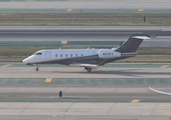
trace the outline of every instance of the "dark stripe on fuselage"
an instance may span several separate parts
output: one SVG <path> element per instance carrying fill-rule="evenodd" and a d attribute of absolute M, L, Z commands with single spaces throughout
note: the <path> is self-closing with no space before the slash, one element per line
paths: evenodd
<path fill-rule="evenodd" d="M 83 64 L 91 64 L 100 65 L 104 65 L 104 64 L 118 60 L 120 60 L 126 58 L 135 56 L 135 54 L 130 53 L 132 54 L 125 53 L 127 54 L 122 54 L 122 56 L 118 58 L 102 59 L 98 57 L 98 54 L 90 56 L 78 57 L 66 58 L 60 59 L 50 60 L 41 62 L 31 63 L 34 64 L 60 64 L 67 65 L 80 63 Z"/>
<path fill-rule="evenodd" d="M 31 63 L 34 64 L 61 64 L 68 65 L 72 63 L 75 63 L 77 61 L 81 61 L 82 64 L 82 61 L 87 61 L 87 60 L 91 61 L 89 60 L 101 59 L 97 57 L 99 56 L 97 54 L 95 55 L 89 56 L 79 57 L 65 58 L 61 59 L 57 59 L 51 60 L 41 62 Z"/>

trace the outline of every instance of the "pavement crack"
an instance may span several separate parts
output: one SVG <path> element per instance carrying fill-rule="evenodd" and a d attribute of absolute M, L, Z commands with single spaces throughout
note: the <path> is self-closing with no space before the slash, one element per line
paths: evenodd
<path fill-rule="evenodd" d="M 110 112 L 116 103 L 115 102 L 109 110 L 107 114 L 108 116 Z"/>
<path fill-rule="evenodd" d="M 114 94 L 117 89 L 116 87 L 113 92 Z"/>
<path fill-rule="evenodd" d="M 155 110 L 156 107 L 158 103 L 156 103 L 156 104 L 152 110 L 150 115 L 152 115 L 154 110 Z"/>
<path fill-rule="evenodd" d="M 10 93 L 14 93 L 19 87 L 17 87 Z"/>
<path fill-rule="evenodd" d="M 64 113 L 65 116 L 66 112 L 68 112 L 68 111 L 74 103 L 75 102 L 71 103 L 71 104 L 66 110 Z"/>
<path fill-rule="evenodd" d="M 77 76 L 78 79 L 79 77 L 82 73 L 84 70 L 83 70 L 80 72 L 79 73 Z"/>
<path fill-rule="evenodd" d="M 30 106 L 31 102 L 21 111 L 20 115 L 22 115 L 23 112 Z"/>
<path fill-rule="evenodd" d="M 33 73 L 32 71 L 28 78 L 32 78 L 32 75 L 37 71 L 33 71 Z"/>
<path fill-rule="evenodd" d="M 64 92 L 70 87 L 66 87 L 63 92 Z"/>

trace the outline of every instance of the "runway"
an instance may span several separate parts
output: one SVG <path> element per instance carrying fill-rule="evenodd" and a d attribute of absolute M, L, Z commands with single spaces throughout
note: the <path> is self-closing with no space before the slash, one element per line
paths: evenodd
<path fill-rule="evenodd" d="M 171 92 L 170 86 L 171 82 L 170 76 L 171 70 L 171 64 L 159 63 L 154 64 L 150 63 L 124 64 L 110 64 L 88 73 L 82 68 L 74 68 L 58 65 L 40 65 L 40 72 L 35 72 L 35 66 L 27 66 L 21 63 L 0 63 L 0 119 L 17 120 L 23 119 L 32 120 L 57 120 L 86 120 L 84 119 L 92 120 L 96 119 L 101 120 L 107 119 L 116 120 L 166 120 L 171 119 L 170 115 L 171 107 L 170 103 L 171 101 L 170 96 L 157 93 L 150 90 L 149 86 L 155 89 L 167 92 Z M 105 26 L 95 27 L 88 26 L 88 27 L 67 27 L 28 26 L 16 27 L 8 26 L 0 26 L 0 45 L 6 46 L 13 45 L 35 45 L 33 42 L 37 42 L 37 45 L 61 45 L 61 41 L 68 41 L 69 46 L 71 41 L 114 41 L 118 42 L 127 40 L 131 33 L 141 33 L 150 34 L 152 40 L 143 42 L 141 46 L 158 46 L 163 47 L 170 46 L 171 42 L 170 27 L 165 26 L 147 27 L 137 26 L 135 27 L 121 26 L 103 27 Z M 170 5 L 170 1 L 166 0 L 159 2 L 152 0 L 142 0 L 138 2 L 110 0 L 104 1 L 79 1 L 74 0 L 60 1 L 38 1 L 36 0 L 32 1 L 26 0 L 28 1 L 7 0 L 9 1 L 1 1 L 0 8 L 1 12 L 7 13 L 8 12 L 26 13 L 31 12 L 72 13 L 80 13 L 95 12 L 99 13 L 112 12 L 135 12 L 139 13 L 148 12 L 171 12 Z M 61 99 L 58 95 L 59 91 L 64 92 Z"/>
<path fill-rule="evenodd" d="M 100 69 L 94 70 L 90 73 L 87 73 L 83 68 L 71 67 L 59 65 L 39 65 L 40 71 L 36 72 L 35 70 L 35 66 L 27 66 L 21 63 L 0 63 L 0 114 L 2 119 L 23 119 L 23 118 L 39 120 L 43 118 L 48 120 L 61 119 L 67 120 L 72 119 L 76 120 L 85 119 L 112 119 L 116 120 L 121 119 L 136 119 L 141 120 L 145 119 L 150 120 L 162 120 L 169 119 L 171 107 L 169 103 L 171 102 L 170 96 L 161 94 L 151 91 L 148 87 L 167 92 L 171 92 L 170 86 L 171 82 L 170 76 L 171 70 L 171 64 L 159 63 L 137 63 L 133 64 L 129 63 L 116 63 L 108 64 Z M 64 92 L 61 99 L 58 95 L 59 91 Z"/>
<path fill-rule="evenodd" d="M 9 117 L 12 118 L 21 119 L 27 116 L 28 119 L 40 119 L 43 117 L 47 119 L 106 119 L 129 119 L 156 119 L 160 120 L 169 118 L 171 106 L 166 102 L 170 102 L 170 96 L 159 94 L 152 91 L 148 88 L 150 86 L 159 90 L 163 90 L 168 92 L 171 91 L 169 83 L 171 83 L 170 76 L 170 64 L 141 64 L 111 64 L 91 73 L 87 73 L 81 68 L 74 68 L 57 65 L 53 66 L 48 66 L 46 65 L 40 66 L 40 72 L 35 72 L 33 67 L 26 66 L 20 63 L 0 63 L 0 74 L 0 107 L 2 118 L 6 119 L 6 115 L 15 115 L 15 117 Z M 50 82 L 45 82 L 46 77 L 51 77 L 54 79 Z M 58 92 L 63 90 L 63 97 L 59 99 Z M 159 103 L 161 102 L 165 102 L 167 103 Z"/>
<path fill-rule="evenodd" d="M 65 26 L 61 27 L 53 26 L 17 26 L 19 27 L 11 26 L 1 26 L 0 29 L 0 45 L 7 46 L 13 45 L 14 46 L 19 46 L 17 45 L 24 46 L 34 46 L 32 45 L 41 46 L 45 46 L 43 45 L 50 46 L 54 45 L 57 46 L 62 46 L 61 42 L 63 41 L 67 41 L 68 42 L 64 45 L 85 45 L 89 46 L 96 45 L 119 45 L 121 41 L 126 41 L 131 34 L 140 33 L 142 33 L 150 35 L 151 40 L 146 40 L 140 45 L 145 47 L 148 46 L 156 46 L 163 47 L 170 46 L 171 42 L 170 38 L 171 38 L 171 31 L 170 27 L 166 26 L 111 26 L 97 26 L 99 27 L 91 26 L 83 26 L 73 27 Z"/>
<path fill-rule="evenodd" d="M 170 115 L 171 107 L 170 103 L 171 101 L 170 96 L 157 93 L 150 90 L 149 87 L 166 92 L 171 92 L 170 86 L 171 82 L 170 76 L 171 70 L 171 64 L 159 63 L 154 64 L 150 63 L 124 64 L 110 64 L 88 73 L 82 68 L 74 68 L 58 65 L 40 65 L 40 72 L 35 72 L 35 66 L 27 66 L 21 63 L 0 63 L 0 119 L 15 120 L 21 120 L 25 119 L 30 120 L 57 120 L 86 120 L 84 119 L 92 120 L 96 119 L 101 120 L 107 119 L 116 120 L 166 120 L 171 119 Z M 150 34 L 151 40 L 143 42 L 141 46 L 158 46 L 163 47 L 170 46 L 171 30 L 169 26 L 144 27 L 140 26 L 131 27 L 125 26 L 118 26 L 106 27 L 102 26 L 98 27 L 90 26 L 86 27 L 82 26 L 77 27 L 63 26 L 65 27 L 29 26 L 15 27 L 9 26 L 0 26 L 0 45 L 6 46 L 13 45 L 35 45 L 35 41 L 37 45 L 61 45 L 61 41 L 67 41 L 67 45 L 75 44 L 78 41 L 87 41 L 91 43 L 93 41 L 102 41 L 102 45 L 106 41 L 117 41 L 109 44 L 118 44 L 118 42 L 127 40 L 130 35 L 136 33 L 141 33 Z M 170 1 L 166 0 L 159 2 L 155 0 L 143 0 L 136 2 L 126 0 L 120 1 L 117 0 L 97 1 L 92 0 L 86 1 L 69 0 L 65 1 L 45 1 L 29 0 L 25 1 L 9 0 L 7 1 L 1 1 L 0 8 L 1 12 L 6 13 L 10 12 L 17 13 L 39 12 L 64 13 L 81 13 L 94 12 L 98 13 L 125 12 L 143 13 L 148 12 L 171 12 L 170 5 Z M 61 99 L 58 95 L 59 91 L 64 92 Z"/>

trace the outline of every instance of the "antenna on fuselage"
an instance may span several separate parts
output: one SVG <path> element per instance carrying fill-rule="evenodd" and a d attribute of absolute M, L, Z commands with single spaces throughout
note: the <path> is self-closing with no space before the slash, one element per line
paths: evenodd
<path fill-rule="evenodd" d="M 121 40 L 120 47 L 123 43 Z"/>

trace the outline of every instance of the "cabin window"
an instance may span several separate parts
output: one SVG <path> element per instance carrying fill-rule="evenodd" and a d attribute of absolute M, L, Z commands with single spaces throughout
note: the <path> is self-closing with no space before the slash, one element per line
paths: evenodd
<path fill-rule="evenodd" d="M 60 56 L 63 57 L 62 53 Z"/>
<path fill-rule="evenodd" d="M 40 52 L 36 53 L 34 54 L 36 55 L 42 55 L 42 53 Z"/>
<path fill-rule="evenodd" d="M 80 55 L 83 56 L 83 54 Z"/>
<path fill-rule="evenodd" d="M 56 59 L 58 56 L 58 54 L 56 54 Z"/>
<path fill-rule="evenodd" d="M 65 56 L 67 57 L 69 55 L 66 54 Z"/>
<path fill-rule="evenodd" d="M 79 54 L 76 54 L 76 58 L 78 55 Z"/>
<path fill-rule="evenodd" d="M 72 56 L 74 55 L 70 54 L 71 57 L 74 57 Z"/>

